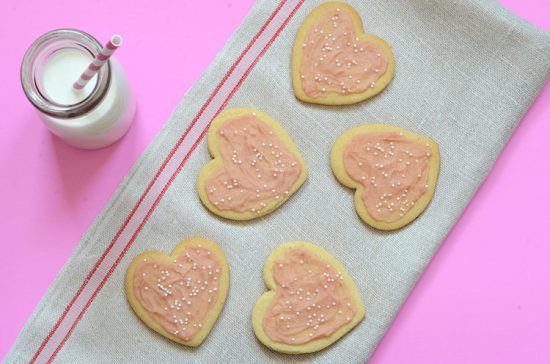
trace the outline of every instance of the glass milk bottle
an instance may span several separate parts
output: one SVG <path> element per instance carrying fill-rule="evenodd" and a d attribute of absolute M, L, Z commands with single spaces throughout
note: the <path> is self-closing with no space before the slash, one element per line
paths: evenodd
<path fill-rule="evenodd" d="M 21 81 L 26 96 L 36 108 L 40 117 L 49 130 L 69 144 L 83 149 L 96 149 L 112 144 L 125 134 L 133 121 L 136 105 L 130 90 L 128 81 L 120 64 L 111 57 L 90 80 L 82 90 L 73 89 L 73 85 L 103 47 L 96 39 L 87 33 L 71 29 L 61 29 L 46 33 L 35 41 L 26 52 L 21 68 Z"/>

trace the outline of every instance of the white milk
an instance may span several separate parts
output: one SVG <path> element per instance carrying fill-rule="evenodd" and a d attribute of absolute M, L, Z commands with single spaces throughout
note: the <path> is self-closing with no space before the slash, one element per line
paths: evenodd
<path fill-rule="evenodd" d="M 41 118 L 50 130 L 71 145 L 85 149 L 94 149 L 107 146 L 115 142 L 126 133 L 134 118 L 136 106 L 135 101 L 130 92 L 128 81 L 122 68 L 116 60 L 111 57 L 111 82 L 106 94 L 102 101 L 92 110 L 84 115 L 71 118 L 58 118 L 44 113 L 40 113 Z M 60 55 L 51 57 L 43 68 L 42 87 L 47 96 L 57 103 L 68 105 L 78 103 L 91 93 L 95 85 L 97 75 L 93 77 L 83 90 L 74 90 L 72 86 L 89 64 L 90 60 L 84 53 L 77 50 L 63 50 Z"/>
<path fill-rule="evenodd" d="M 82 90 L 75 90 L 72 86 L 74 83 L 93 60 L 92 56 L 77 49 L 71 48 L 66 48 L 58 51 L 48 58 L 43 66 L 42 73 L 42 88 L 48 98 L 57 103 L 63 105 L 73 105 L 85 99 L 93 90 L 97 82 L 97 75 L 94 76 Z"/>
<path fill-rule="evenodd" d="M 33 42 L 25 54 L 21 69 L 21 78 L 23 89 L 28 99 L 35 107 L 44 123 L 49 130 L 71 145 L 81 148 L 92 149 L 104 147 L 115 142 L 125 134 L 133 121 L 136 105 L 125 74 L 119 63 L 112 56 L 82 90 L 74 90 L 73 85 L 87 68 L 93 58 L 92 54 L 98 54 L 102 48 L 101 43 L 87 33 L 73 29 L 58 29 L 45 34 Z"/>

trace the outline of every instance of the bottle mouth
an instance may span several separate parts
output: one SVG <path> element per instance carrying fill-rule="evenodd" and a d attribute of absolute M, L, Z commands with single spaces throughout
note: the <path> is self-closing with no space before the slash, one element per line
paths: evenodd
<path fill-rule="evenodd" d="M 111 81 L 111 64 L 109 60 L 97 73 L 96 83 L 90 94 L 80 102 L 70 105 L 60 104 L 49 98 L 45 93 L 41 83 L 41 73 L 42 65 L 53 55 L 60 50 L 73 48 L 90 55 L 92 59 L 101 51 L 102 46 L 94 37 L 84 32 L 73 29 L 57 29 L 49 32 L 41 36 L 33 42 L 25 54 L 21 66 L 21 83 L 26 96 L 33 105 L 41 112 L 58 118 L 73 118 L 89 112 L 99 104 L 105 95 Z"/>

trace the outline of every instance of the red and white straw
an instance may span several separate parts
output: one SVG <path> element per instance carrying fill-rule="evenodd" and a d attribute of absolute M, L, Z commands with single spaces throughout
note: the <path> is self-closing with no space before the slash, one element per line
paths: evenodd
<path fill-rule="evenodd" d="M 118 35 L 113 35 L 108 42 L 90 64 L 87 68 L 81 75 L 79 79 L 73 84 L 73 88 L 79 90 L 85 87 L 88 82 L 109 59 L 116 50 L 122 43 L 122 37 Z"/>

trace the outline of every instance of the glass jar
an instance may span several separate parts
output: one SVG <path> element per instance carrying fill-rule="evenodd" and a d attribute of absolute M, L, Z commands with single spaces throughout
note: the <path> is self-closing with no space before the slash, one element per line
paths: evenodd
<path fill-rule="evenodd" d="M 37 110 L 41 119 L 50 131 L 71 145 L 86 149 L 100 148 L 112 144 L 125 134 L 134 119 L 136 104 L 131 92 L 127 78 L 120 64 L 112 56 L 82 90 L 74 90 L 72 85 L 93 59 L 102 50 L 102 45 L 92 36 L 84 32 L 72 29 L 59 29 L 47 33 L 35 40 L 24 56 L 21 68 L 21 80 L 23 89 L 27 97 Z"/>

